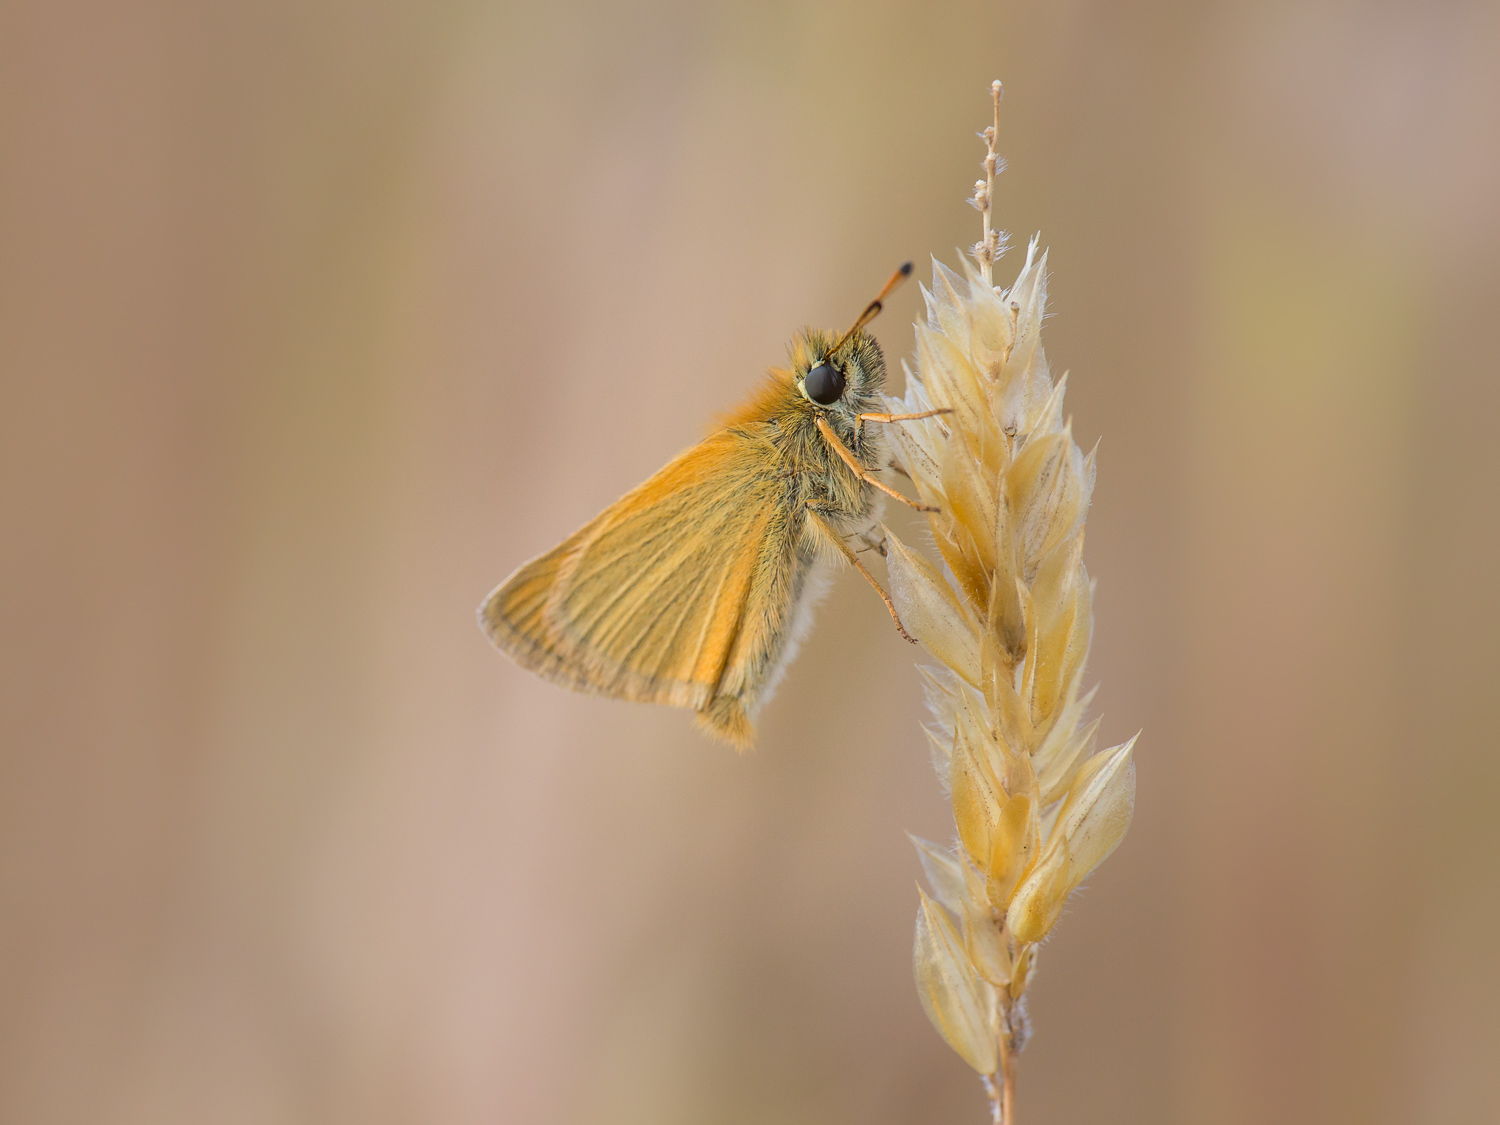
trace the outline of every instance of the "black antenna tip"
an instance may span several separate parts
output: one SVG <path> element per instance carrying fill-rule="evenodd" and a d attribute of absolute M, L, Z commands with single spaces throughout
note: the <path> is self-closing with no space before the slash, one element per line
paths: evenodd
<path fill-rule="evenodd" d="M 913 268 L 913 263 L 909 261 L 902 265 L 898 271 L 902 277 L 909 277 Z"/>

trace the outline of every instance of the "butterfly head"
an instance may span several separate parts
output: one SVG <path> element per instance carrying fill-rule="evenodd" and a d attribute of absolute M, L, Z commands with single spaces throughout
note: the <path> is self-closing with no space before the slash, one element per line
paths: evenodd
<path fill-rule="evenodd" d="M 793 342 L 793 370 L 797 389 L 805 400 L 817 407 L 829 410 L 863 408 L 866 400 L 882 388 L 884 377 L 884 361 L 879 346 L 864 327 L 881 311 L 885 297 L 910 274 L 912 267 L 909 261 L 893 274 L 875 300 L 870 303 L 846 332 L 835 339 L 809 329 Z"/>
<path fill-rule="evenodd" d="M 842 341 L 832 335 L 815 330 L 807 330 L 797 336 L 792 343 L 792 374 L 798 394 L 816 410 L 838 414 L 866 409 L 870 398 L 882 389 L 885 375 L 883 355 L 873 336 L 862 330 L 846 335 Z"/>

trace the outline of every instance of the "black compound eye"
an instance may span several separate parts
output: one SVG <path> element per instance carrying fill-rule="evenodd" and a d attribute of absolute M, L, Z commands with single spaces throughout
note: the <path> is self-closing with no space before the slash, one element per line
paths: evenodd
<path fill-rule="evenodd" d="M 844 373 L 825 362 L 812 368 L 807 374 L 804 381 L 804 389 L 811 400 L 821 405 L 830 405 L 840 398 L 845 388 L 846 382 Z"/>

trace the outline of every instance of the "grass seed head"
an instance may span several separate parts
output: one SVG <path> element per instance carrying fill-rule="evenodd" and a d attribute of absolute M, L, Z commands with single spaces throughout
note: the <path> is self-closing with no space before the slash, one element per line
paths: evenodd
<path fill-rule="evenodd" d="M 944 569 L 889 534 L 891 595 L 910 633 L 945 668 L 925 672 L 934 765 L 952 798 L 957 844 L 951 851 L 913 837 L 935 897 L 922 893 L 914 958 L 919 993 L 934 1026 L 994 1091 L 997 1120 L 1004 1092 L 1013 1086 L 1012 1060 L 1029 1032 L 1022 997 L 1034 973 L 1038 943 L 1048 936 L 1071 892 L 1118 845 L 1128 827 L 1134 802 L 1134 741 L 1095 752 L 1098 721 L 1085 720 L 1092 694 L 1081 687 L 1092 634 L 1094 588 L 1083 563 L 1084 530 L 1095 479 L 1095 458 L 1078 447 L 1063 408 L 1067 377 L 1053 381 L 1042 344 L 1048 262 L 1033 239 L 1012 285 L 997 288 L 991 277 L 1006 240 L 991 224 L 1001 88 L 993 83 L 994 123 L 983 131 L 985 176 L 969 200 L 983 215 L 982 236 L 958 273 L 934 259 L 924 321 L 916 325 L 916 367 L 907 367 L 906 395 L 888 399 L 891 412 L 916 414 L 944 407 L 950 413 L 892 425 L 893 448 L 923 501 L 940 509 L 926 517 Z"/>

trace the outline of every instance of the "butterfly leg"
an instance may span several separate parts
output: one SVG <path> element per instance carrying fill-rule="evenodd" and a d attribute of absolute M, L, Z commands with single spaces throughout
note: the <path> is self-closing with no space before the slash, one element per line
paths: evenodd
<path fill-rule="evenodd" d="M 918 511 L 927 512 L 937 512 L 941 509 L 914 501 L 886 485 L 873 475 L 854 455 L 845 445 L 823 418 L 816 418 L 817 428 L 826 441 L 835 452 L 861 480 L 902 503 Z"/>
<path fill-rule="evenodd" d="M 812 500 L 807 501 L 808 516 L 814 523 L 854 566 L 873 587 L 882 599 L 898 631 L 909 643 L 918 643 L 904 628 L 892 599 L 874 576 L 861 562 L 839 533 L 817 512 L 819 502 Z"/>
<path fill-rule="evenodd" d="M 953 413 L 952 408 L 937 408 L 926 412 L 899 414 L 885 413 L 865 413 L 857 416 L 860 421 L 867 421 L 879 423 L 888 423 L 902 421 L 918 420 Z"/>
<path fill-rule="evenodd" d="M 856 434 L 862 432 L 862 427 L 865 422 L 879 423 L 888 423 L 918 420 L 954 413 L 952 408 L 938 408 L 924 412 L 898 414 L 873 412 L 856 415 Z"/>

